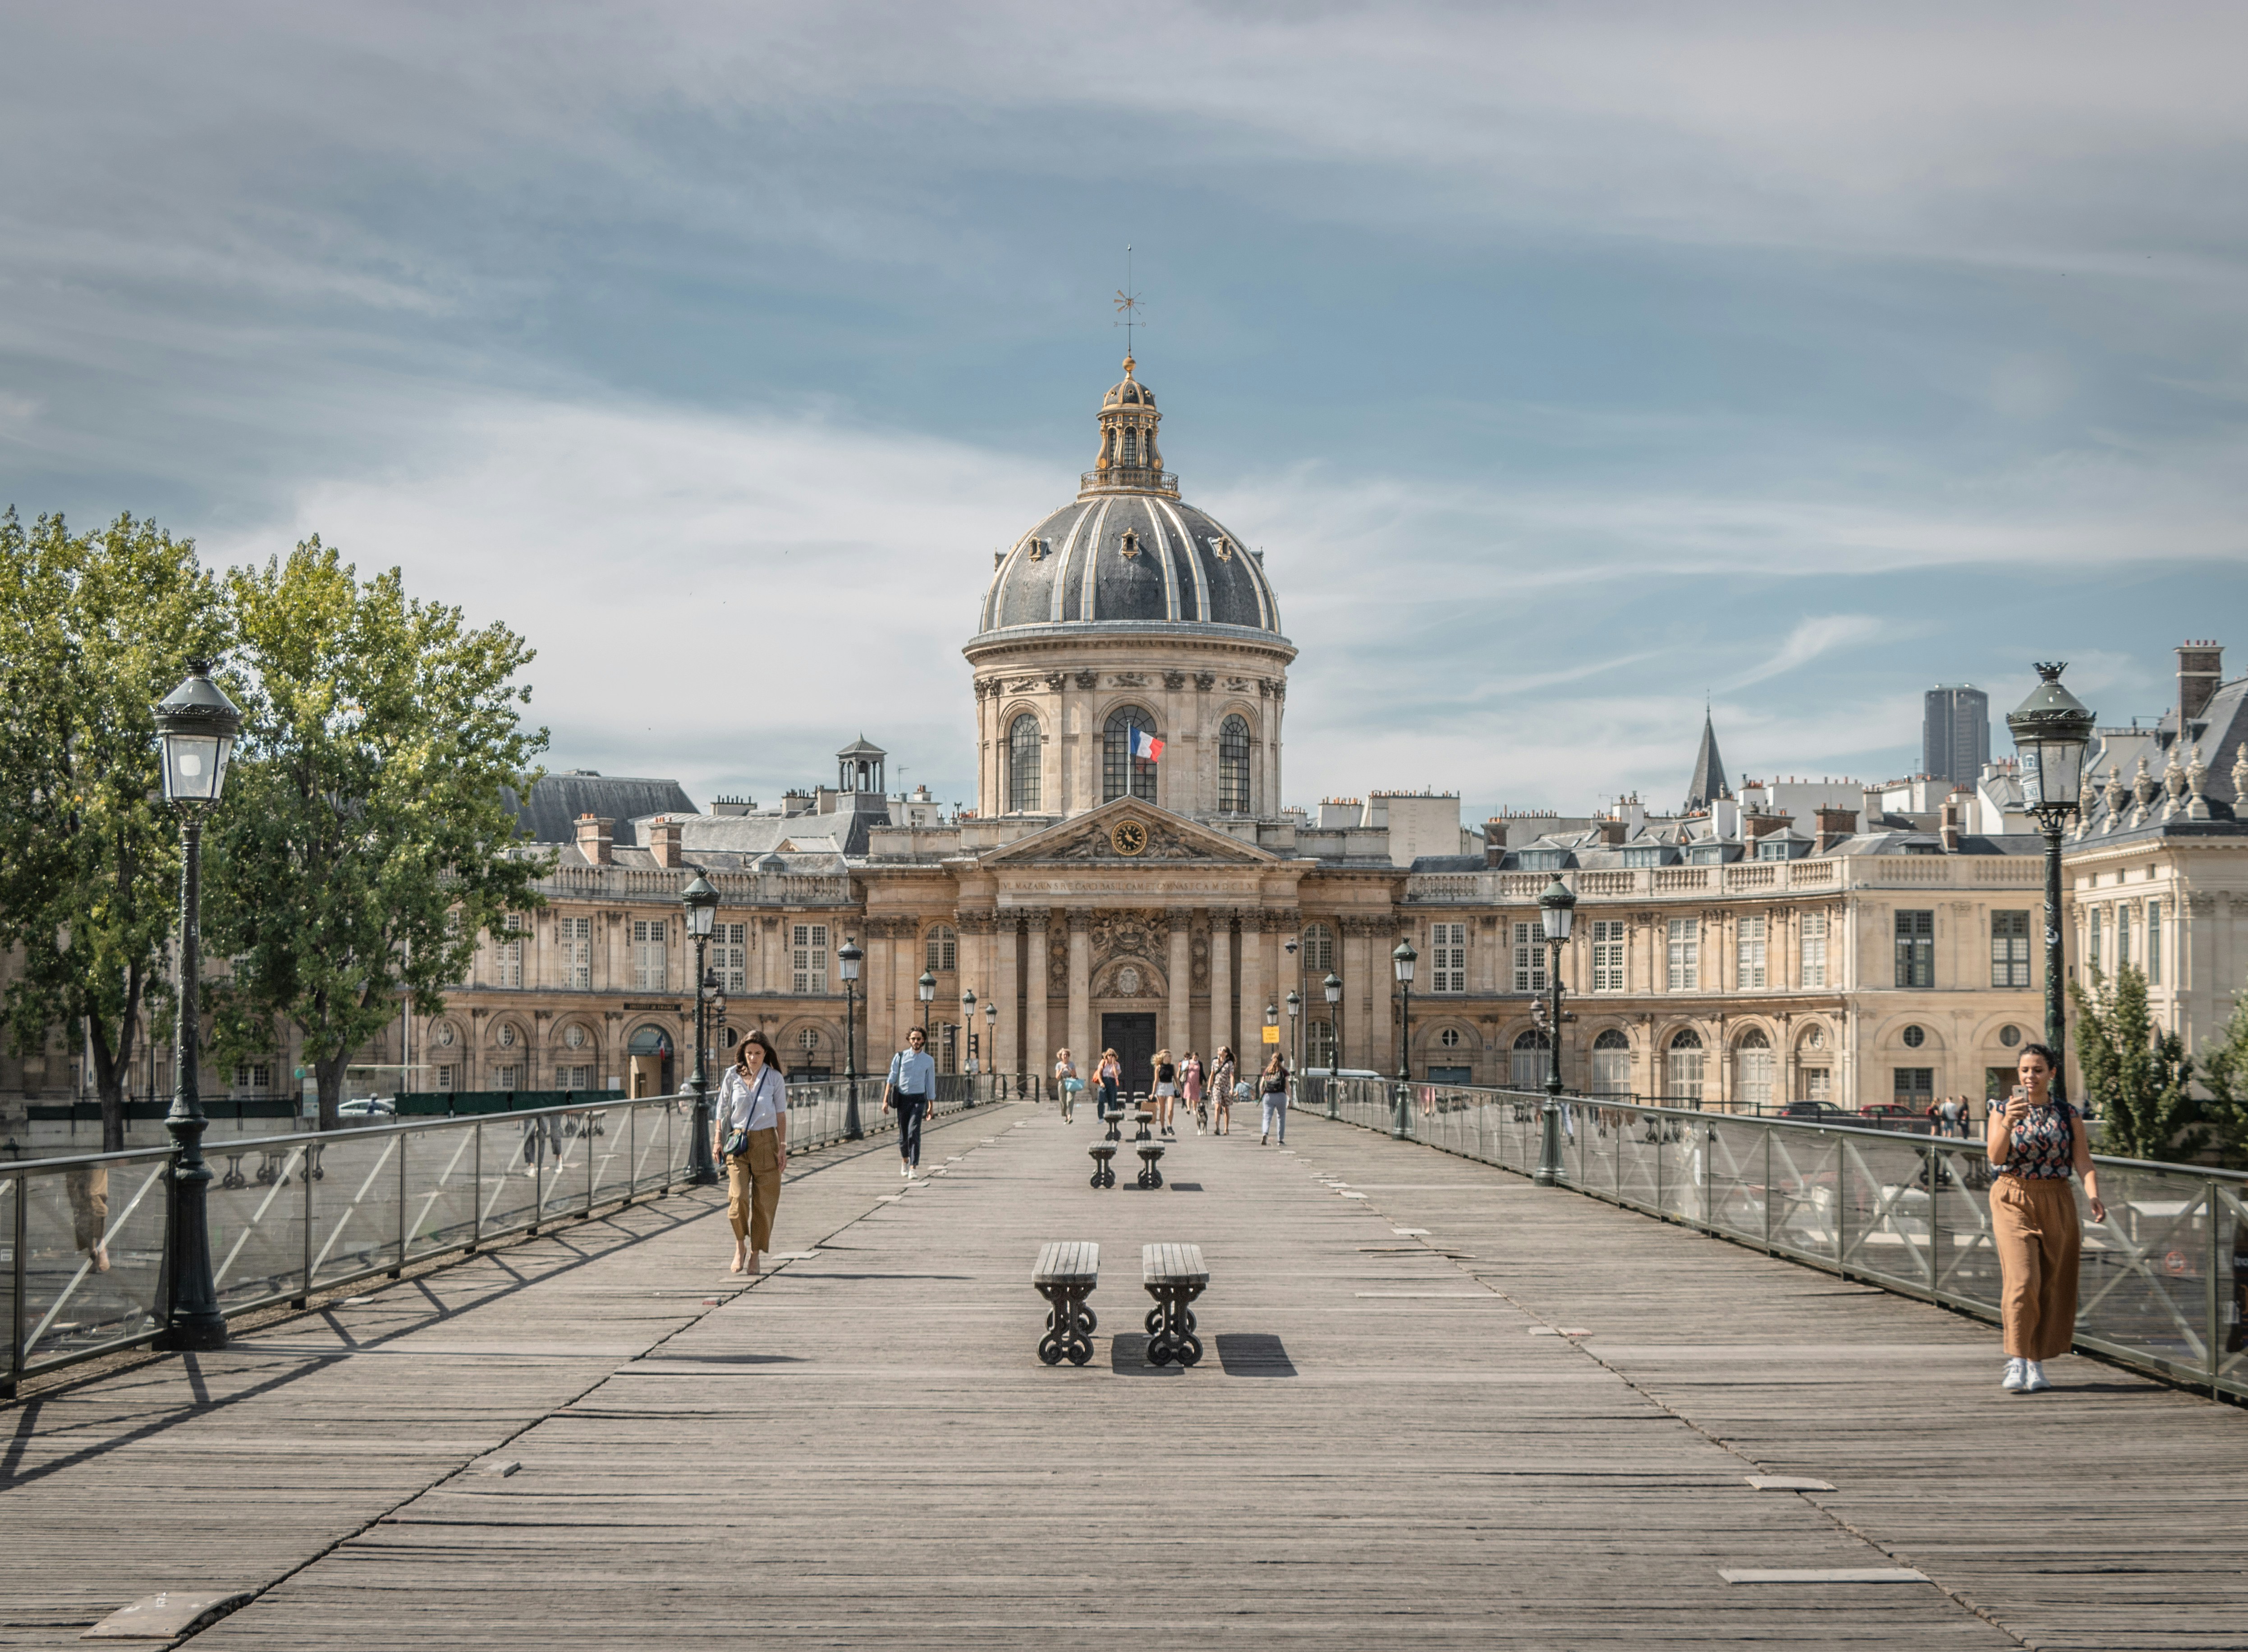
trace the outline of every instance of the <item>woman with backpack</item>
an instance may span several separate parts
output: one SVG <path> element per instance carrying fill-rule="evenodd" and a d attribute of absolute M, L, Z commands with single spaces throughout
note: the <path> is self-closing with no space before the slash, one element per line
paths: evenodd
<path fill-rule="evenodd" d="M 1262 1073 L 1258 1084 L 1262 1102 L 1260 1145 L 1266 1145 L 1269 1139 L 1277 1134 L 1278 1143 L 1285 1144 L 1285 1114 L 1289 1102 L 1289 1071 L 1284 1057 L 1276 1047 Z"/>
<path fill-rule="evenodd" d="M 1215 1104 L 1214 1134 L 1230 1134 L 1230 1107 L 1235 1096 L 1237 1074 L 1235 1058 L 1229 1045 L 1220 1045 L 1215 1056 L 1210 1079 L 1210 1092 Z"/>

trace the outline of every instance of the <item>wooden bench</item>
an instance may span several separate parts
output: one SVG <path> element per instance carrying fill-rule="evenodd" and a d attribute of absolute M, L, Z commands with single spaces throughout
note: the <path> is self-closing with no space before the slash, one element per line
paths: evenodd
<path fill-rule="evenodd" d="M 1143 1285 L 1155 1303 L 1144 1321 L 1148 1336 L 1148 1358 L 1152 1364 L 1191 1366 L 1201 1359 L 1203 1347 L 1196 1333 L 1196 1320 L 1190 1306 L 1205 1290 L 1210 1278 L 1197 1244 L 1150 1244 L 1142 1246 Z"/>
<path fill-rule="evenodd" d="M 1099 1244 L 1081 1242 L 1050 1242 L 1043 1245 L 1034 1265 L 1033 1285 L 1049 1304 L 1045 1333 L 1038 1346 L 1038 1358 L 1051 1367 L 1065 1357 L 1081 1368 L 1092 1356 L 1091 1333 L 1097 1328 L 1097 1316 L 1086 1299 L 1097 1285 Z"/>
<path fill-rule="evenodd" d="M 1143 1189 L 1162 1187 L 1163 1180 L 1159 1166 L 1166 1148 L 1166 1143 L 1144 1138 L 1136 1143 L 1136 1152 L 1142 1163 L 1137 1177 L 1137 1185 Z"/>
<path fill-rule="evenodd" d="M 1095 1189 L 1113 1187 L 1116 1182 L 1113 1161 L 1119 1148 L 1117 1141 L 1105 1140 L 1093 1142 L 1087 1150 L 1094 1163 L 1090 1183 Z"/>
<path fill-rule="evenodd" d="M 1152 1139 L 1150 1126 L 1155 1115 L 1152 1110 L 1138 1108 L 1132 1111 L 1127 1115 L 1137 1124 L 1135 1141 L 1144 1142 Z"/>

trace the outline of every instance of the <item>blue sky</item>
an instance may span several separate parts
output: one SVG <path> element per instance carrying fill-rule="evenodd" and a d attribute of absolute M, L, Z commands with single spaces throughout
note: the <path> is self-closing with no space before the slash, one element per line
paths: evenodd
<path fill-rule="evenodd" d="M 1140 5 L 1127 25 L 1061 7 L 722 6 L 0 7 L 11 94 L 0 109 L 0 498 L 89 525 L 123 509 L 154 517 L 224 560 L 267 557 L 309 532 L 529 636 L 551 761 L 773 798 L 862 730 L 942 799 L 972 799 L 972 703 L 960 654 L 994 550 L 1072 495 L 1123 339 L 1109 324 L 1128 242 L 1151 323 L 1138 348 L 1186 494 L 1264 550 L 1296 643 L 1287 730 L 1290 799 L 1429 784 L 1487 810 L 1681 794 L 1707 693 L 1736 771 L 1887 778 L 1916 764 L 1920 690 L 1970 679 L 2009 707 L 2046 656 L 2109 719 L 2166 708 L 2174 645 L 2205 634 L 2248 651 L 2246 100 L 2236 86 L 2248 15 L 2228 6 Z"/>

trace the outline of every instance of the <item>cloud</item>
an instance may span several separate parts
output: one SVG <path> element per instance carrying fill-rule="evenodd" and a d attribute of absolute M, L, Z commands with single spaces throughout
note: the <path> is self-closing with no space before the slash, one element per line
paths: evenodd
<path fill-rule="evenodd" d="M 1779 648 L 1765 661 L 1733 678 L 1725 685 L 1729 691 L 1736 691 L 1793 670 L 1837 649 L 1858 646 L 1881 639 L 1889 628 L 1883 621 L 1870 615 L 1843 614 L 1806 618 L 1796 625 Z"/>

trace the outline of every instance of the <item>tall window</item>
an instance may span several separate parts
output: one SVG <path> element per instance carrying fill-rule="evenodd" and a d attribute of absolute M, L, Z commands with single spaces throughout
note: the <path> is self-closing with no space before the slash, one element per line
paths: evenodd
<path fill-rule="evenodd" d="M 1895 985 L 1900 988 L 1933 988 L 1934 915 L 1932 910 L 1900 910 L 1895 914 Z"/>
<path fill-rule="evenodd" d="M 1737 1099 L 1760 1109 L 1772 1104 L 1773 1098 L 1774 1055 L 1765 1032 L 1752 1027 L 1743 1034 L 1737 1045 Z"/>
<path fill-rule="evenodd" d="M 521 1066 L 517 1064 L 503 1064 L 494 1066 L 492 1087 L 501 1091 L 511 1092 L 520 1088 Z"/>
<path fill-rule="evenodd" d="M 1737 990 L 1764 989 L 1766 984 L 1766 945 L 1767 917 L 1763 915 L 1743 915 L 1737 922 Z"/>
<path fill-rule="evenodd" d="M 561 951 L 565 986 L 573 990 L 590 990 L 591 984 L 592 919 L 564 917 L 557 922 L 557 937 Z"/>
<path fill-rule="evenodd" d="M 262 1094 L 270 1089 L 271 1069 L 268 1063 L 237 1063 L 233 1087 Z"/>
<path fill-rule="evenodd" d="M 593 1087 L 593 1068 L 589 1065 L 566 1065 L 557 1067 L 557 1077 L 559 1087 L 566 1091 L 579 1092 L 590 1090 Z"/>
<path fill-rule="evenodd" d="M 1334 969 L 1334 946 L 1333 931 L 1324 923 L 1314 922 L 1305 927 L 1302 937 L 1304 967 L 1306 973 L 1322 977 Z"/>
<path fill-rule="evenodd" d="M 523 914 L 509 913 L 503 919 L 503 930 L 495 945 L 496 984 L 503 988 L 519 988 L 523 986 L 524 942 L 521 936 L 524 927 Z"/>
<path fill-rule="evenodd" d="M 1142 708 L 1127 705 L 1112 711 L 1106 722 L 1103 758 L 1103 802 L 1129 797 L 1153 803 L 1156 797 L 1155 763 L 1132 756 L 1132 734 L 1134 730 L 1153 737 L 1158 730 L 1155 717 Z"/>
<path fill-rule="evenodd" d="M 1698 967 L 1699 919 L 1675 918 L 1668 920 L 1666 986 L 1671 991 L 1699 991 Z"/>
<path fill-rule="evenodd" d="M 1541 923 L 1516 922 L 1511 926 L 1513 990 L 1518 992 L 1540 992 L 1546 989 L 1546 955 Z"/>
<path fill-rule="evenodd" d="M 1831 1069 L 1826 1066 L 1809 1066 L 1800 1069 L 1806 1099 L 1823 1101 L 1831 1100 Z"/>
<path fill-rule="evenodd" d="M 2116 914 L 2115 941 L 2116 968 L 2119 974 L 2131 965 L 2131 915 L 2128 907 L 2119 907 Z"/>
<path fill-rule="evenodd" d="M 926 969 L 932 973 L 950 972 L 957 968 L 957 939 L 956 931 L 949 926 L 938 925 L 928 933 L 925 948 Z"/>
<path fill-rule="evenodd" d="M 2090 910 L 2088 922 L 2088 944 L 2087 949 L 2087 958 L 2092 970 L 2098 971 L 2102 968 L 2102 931 L 2101 909 L 2094 908 Z"/>
<path fill-rule="evenodd" d="M 1464 993 L 1467 990 L 1466 952 L 1466 927 L 1463 923 L 1433 923 L 1430 928 L 1431 959 L 1430 990 L 1436 993 Z"/>
<path fill-rule="evenodd" d="M 1025 712 L 1017 716 L 1011 725 L 1008 741 L 1009 765 L 1009 808 L 1015 812 L 1035 812 L 1040 809 L 1042 799 L 1041 782 L 1042 742 L 1038 717 Z"/>
<path fill-rule="evenodd" d="M 1690 1029 L 1683 1029 L 1673 1037 L 1666 1053 L 1665 1100 L 1672 1103 L 1698 1104 L 1703 1098 L 1704 1052 L 1698 1035 Z"/>
<path fill-rule="evenodd" d="M 1306 1028 L 1306 1062 L 1309 1068 L 1333 1068 L 1337 1064 L 1334 1028 L 1331 1020 L 1310 1020 Z"/>
<path fill-rule="evenodd" d="M 642 991 L 663 991 L 668 989 L 667 950 L 668 919 L 637 919 L 633 921 L 633 963 L 634 987 Z"/>
<path fill-rule="evenodd" d="M 1595 920 L 1592 926 L 1592 990 L 1596 992 L 1625 991 L 1625 966 L 1626 921 L 1620 920 Z"/>
<path fill-rule="evenodd" d="M 825 994 L 828 990 L 828 925 L 799 923 L 792 926 L 792 991 L 798 993 Z"/>
<path fill-rule="evenodd" d="M 1251 810 L 1251 733 L 1246 719 L 1237 714 L 1227 716 L 1221 725 L 1219 738 L 1219 783 L 1218 808 L 1223 812 L 1250 813 Z"/>
<path fill-rule="evenodd" d="M 1824 913 L 1806 914 L 1800 921 L 1800 985 L 1805 988 L 1825 988 L 1827 984 L 1827 955 L 1828 918 Z"/>
<path fill-rule="evenodd" d="M 1631 1093 L 1630 1048 L 1628 1036 L 1621 1029 L 1610 1028 L 1599 1034 L 1594 1040 L 1591 1060 L 1592 1091 L 1596 1096 L 1625 1097 Z"/>
<path fill-rule="evenodd" d="M 2160 985 L 2162 978 L 2162 909 L 2160 901 L 2150 900 L 2147 905 L 2145 955 L 2147 977 L 2149 985 Z"/>
<path fill-rule="evenodd" d="M 2026 910 L 1998 910 L 1991 912 L 1991 985 L 1996 988 L 2022 988 L 2030 986 L 2030 913 Z"/>
<path fill-rule="evenodd" d="M 1513 1089 L 1534 1091 L 1542 1088 L 1546 1080 L 1548 1068 L 1547 1041 L 1545 1033 L 1536 1031 L 1526 1031 L 1518 1036 L 1510 1052 L 1510 1084 Z"/>
<path fill-rule="evenodd" d="M 746 993 L 746 959 L 748 929 L 745 923 L 721 923 L 713 925 L 712 963 L 723 991 L 738 995 Z"/>
<path fill-rule="evenodd" d="M 1924 1113 L 1934 1099 L 1933 1067 L 1900 1067 L 1894 1069 L 1893 1099 L 1896 1104 L 1909 1107 L 1917 1113 Z"/>

